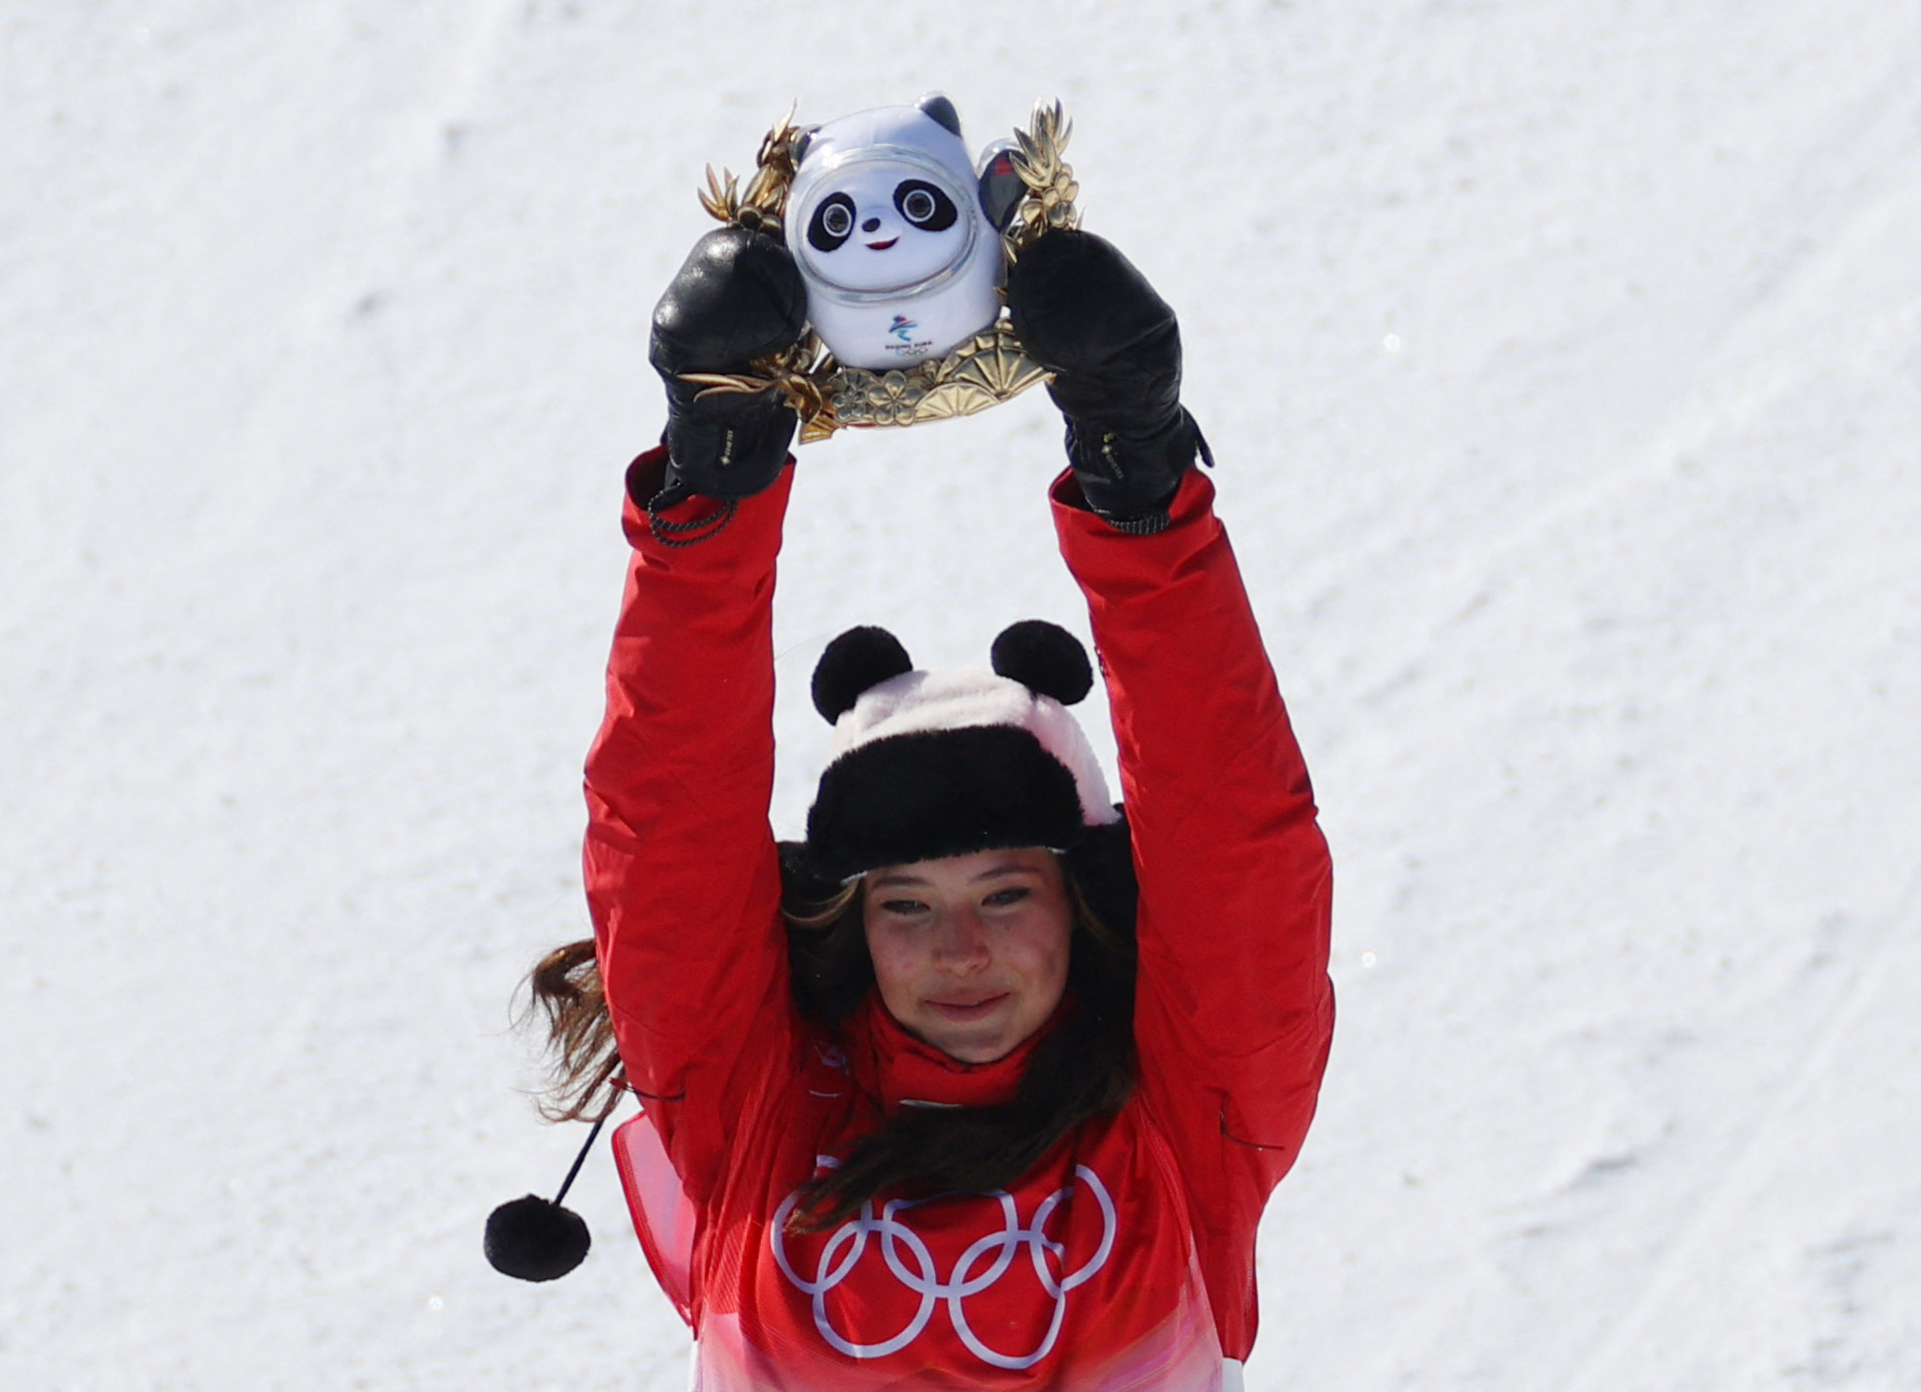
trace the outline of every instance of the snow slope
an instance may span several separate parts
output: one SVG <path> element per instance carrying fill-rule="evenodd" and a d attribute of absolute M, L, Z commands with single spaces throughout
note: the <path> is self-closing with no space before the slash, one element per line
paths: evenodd
<path fill-rule="evenodd" d="M 578 781 L 621 569 L 619 469 L 661 422 L 644 340 L 651 302 L 705 222 L 691 195 L 705 162 L 741 167 L 790 99 L 806 120 L 946 89 L 981 145 L 1057 94 L 1072 114 L 1088 225 L 1118 240 L 1184 314 L 1191 404 L 1214 442 L 1226 515 L 1312 763 L 1337 856 L 1340 1031 L 1318 1128 L 1263 1231 L 1264 1332 L 1247 1380 L 1256 1389 L 1888 1389 L 1921 1386 L 1921 859 L 1921 481 L 1921 9 L 1855 0 L 1500 0 L 927 7 L 672 3 L 20 0 L 0 24 L 0 1158 L 0 1385 L 28 1390 L 678 1388 L 685 1336 L 644 1272 L 604 1158 L 574 1191 L 600 1242 L 585 1268 L 546 1289 L 506 1282 L 479 1259 L 479 1223 L 494 1202 L 559 1182 L 578 1135 L 533 1124 L 508 998 L 538 950 L 587 929 L 577 887 Z M 780 827 L 796 829 L 826 744 L 803 687 L 821 643 L 853 621 L 888 623 L 924 662 L 975 662 L 1007 620 L 1039 613 L 1085 627 L 1052 552 L 1040 491 L 1057 462 L 1058 424 L 1039 393 L 983 418 L 808 447 L 783 569 Z"/>

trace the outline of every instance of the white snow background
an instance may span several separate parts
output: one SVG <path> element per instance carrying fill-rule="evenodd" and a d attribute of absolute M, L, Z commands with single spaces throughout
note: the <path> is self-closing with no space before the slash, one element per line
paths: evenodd
<path fill-rule="evenodd" d="M 1338 1041 L 1315 1134 L 1266 1217 L 1255 1389 L 1631 1392 L 1921 1386 L 1921 950 L 1916 937 L 1921 771 L 1921 7 L 1878 0 L 1432 0 L 914 5 L 11 0 L 0 24 L 0 1384 L 9 1389 L 676 1389 L 686 1336 L 647 1275 L 603 1154 L 573 1192 L 598 1244 L 572 1278 L 538 1289 L 496 1276 L 479 1252 L 490 1206 L 559 1183 L 582 1132 L 535 1124 L 530 1043 L 509 1029 L 511 995 L 534 955 L 587 929 L 578 883 L 579 787 L 622 570 L 620 471 L 663 419 L 644 344 L 652 303 L 707 221 L 693 198 L 705 162 L 741 169 L 791 99 L 804 121 L 947 90 L 978 148 L 1057 95 L 1070 112 L 1087 226 L 1117 240 L 1183 314 L 1190 404 L 1214 443 L 1222 504 L 1315 775 L 1337 861 Z M 887 623 L 923 663 L 978 663 L 1001 625 L 1034 614 L 1086 625 L 1054 552 L 1041 493 L 1059 462 L 1059 421 L 1038 391 L 986 417 L 806 447 L 783 561 L 777 825 L 795 831 L 826 746 L 804 686 L 822 642 L 852 622 Z"/>

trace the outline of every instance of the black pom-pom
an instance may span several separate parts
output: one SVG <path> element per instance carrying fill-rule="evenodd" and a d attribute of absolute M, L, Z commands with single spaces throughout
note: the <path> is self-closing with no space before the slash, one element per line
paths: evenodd
<path fill-rule="evenodd" d="M 854 705 L 862 693 L 878 683 L 913 670 L 912 662 L 901 642 L 887 630 L 876 626 L 860 626 L 842 633 L 826 646 L 814 672 L 811 687 L 813 705 L 830 725 Z"/>
<path fill-rule="evenodd" d="M 1092 687 L 1093 675 L 1087 654 L 1079 640 L 1060 626 L 1044 620 L 1024 620 L 1007 627 L 994 641 L 991 651 L 992 669 L 998 674 L 1018 682 L 1065 705 L 1073 705 L 1087 696 Z"/>
<path fill-rule="evenodd" d="M 579 1266 L 590 1250 L 591 1240 L 586 1223 L 575 1212 L 531 1194 L 497 1207 L 486 1221 L 484 1248 L 488 1261 L 501 1273 L 524 1281 L 545 1282 L 564 1276 Z"/>

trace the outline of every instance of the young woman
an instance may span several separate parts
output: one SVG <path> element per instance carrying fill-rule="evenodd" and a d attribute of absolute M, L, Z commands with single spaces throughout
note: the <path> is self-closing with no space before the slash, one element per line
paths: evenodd
<path fill-rule="evenodd" d="M 1081 232 L 1049 232 L 1013 268 L 1008 295 L 1023 344 L 1054 371 L 1072 467 L 1051 488 L 1061 552 L 1086 597 L 1118 739 L 1125 815 L 1111 805 L 1081 731 L 1066 710 L 1092 680 L 1077 642 L 1047 625 L 1018 624 L 995 643 L 994 672 L 920 673 L 888 634 L 857 629 L 829 646 L 813 691 L 838 740 L 801 844 L 777 847 L 766 822 L 773 773 L 771 607 L 794 415 L 774 397 L 694 396 L 679 372 L 736 370 L 799 335 L 805 305 L 784 250 L 769 237 L 729 228 L 704 240 L 656 312 L 654 358 L 670 385 L 667 442 L 631 466 L 625 525 L 635 553 L 611 657 L 607 718 L 589 756 L 586 873 L 597 942 L 555 954 L 536 978 L 571 1066 L 576 1111 L 594 1115 L 623 1083 L 643 1102 L 615 1146 L 646 1254 L 696 1336 L 694 1387 L 711 1391 L 890 1388 L 1212 1389 L 1235 1386 L 1256 1330 L 1255 1231 L 1266 1197 L 1294 1161 L 1313 1112 L 1333 1026 L 1328 953 L 1330 869 L 1305 770 L 1197 455 L 1206 448 L 1179 401 L 1179 337 L 1169 308 L 1112 246 Z"/>

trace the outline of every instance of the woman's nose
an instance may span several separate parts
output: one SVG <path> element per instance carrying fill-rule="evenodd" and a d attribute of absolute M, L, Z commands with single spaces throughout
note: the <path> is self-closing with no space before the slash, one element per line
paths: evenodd
<path fill-rule="evenodd" d="M 879 229 L 881 222 L 878 217 L 871 217 L 862 222 L 862 230 L 867 233 L 871 233 Z"/>
<path fill-rule="evenodd" d="M 972 965 L 985 962 L 988 957 L 986 931 L 974 914 L 963 911 L 948 918 L 937 941 L 936 953 L 946 965 Z"/>

